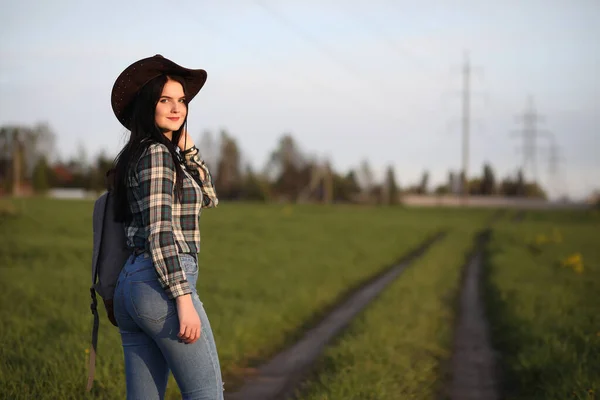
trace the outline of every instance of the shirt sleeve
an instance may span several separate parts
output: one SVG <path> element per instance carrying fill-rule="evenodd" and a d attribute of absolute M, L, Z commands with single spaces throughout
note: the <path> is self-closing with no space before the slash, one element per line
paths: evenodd
<path fill-rule="evenodd" d="M 198 151 L 185 155 L 184 161 L 187 168 L 201 188 L 203 196 L 202 208 L 210 208 L 217 207 L 219 201 L 216 192 L 211 174 L 203 159 L 199 158 Z M 200 177 L 199 169 L 204 172 L 204 181 Z"/>
<path fill-rule="evenodd" d="M 142 195 L 143 208 L 148 210 L 147 216 L 148 220 L 144 222 L 148 230 L 148 248 L 158 274 L 160 284 L 170 299 L 172 299 L 191 292 L 185 273 L 181 267 L 178 250 L 173 233 L 173 203 L 175 198 L 174 191 L 176 180 L 176 174 L 175 165 L 172 157 L 166 146 L 160 144 L 151 145 L 140 159 L 137 166 L 138 177 Z"/>

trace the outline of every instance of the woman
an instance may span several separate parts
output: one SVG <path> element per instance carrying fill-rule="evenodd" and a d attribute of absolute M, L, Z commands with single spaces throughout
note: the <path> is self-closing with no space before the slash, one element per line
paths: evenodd
<path fill-rule="evenodd" d="M 124 352 L 127 394 L 128 399 L 162 399 L 165 393 L 169 372 L 172 371 L 184 399 L 223 399 L 223 387 L 217 351 L 210 325 L 196 289 L 198 270 L 197 256 L 200 245 L 199 216 L 202 208 L 216 207 L 218 202 L 210 173 L 185 128 L 188 114 L 188 104 L 204 85 L 207 76 L 205 71 L 184 68 L 161 56 L 157 55 L 136 62 L 125 69 L 117 79 L 112 89 L 112 106 L 117 119 L 131 132 L 129 140 L 117 157 L 115 168 L 115 216 L 124 224 L 127 244 L 133 251 L 119 276 L 114 297 L 114 317 L 119 327 Z"/>

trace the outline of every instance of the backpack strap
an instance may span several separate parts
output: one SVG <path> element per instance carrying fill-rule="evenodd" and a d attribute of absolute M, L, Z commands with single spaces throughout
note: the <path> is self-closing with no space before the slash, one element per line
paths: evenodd
<path fill-rule="evenodd" d="M 93 323 L 91 345 L 89 360 L 89 370 L 86 391 L 89 392 L 92 388 L 94 379 L 99 325 L 99 315 L 97 309 L 97 299 L 95 287 L 98 279 L 98 261 L 101 245 L 104 220 L 106 212 L 108 192 L 106 192 L 97 199 L 94 206 L 93 217 L 93 245 L 92 268 L 92 285 L 90 288 L 91 301 L 90 308 L 93 315 Z"/>
<path fill-rule="evenodd" d="M 89 357 L 89 368 L 87 385 L 86 390 L 88 392 L 90 391 L 93 385 L 95 370 L 96 351 L 97 347 L 99 324 L 99 317 L 97 309 L 97 302 L 95 290 L 92 286 L 90 289 L 92 301 L 91 306 L 90 305 L 93 315 L 93 323 L 91 347 Z"/>

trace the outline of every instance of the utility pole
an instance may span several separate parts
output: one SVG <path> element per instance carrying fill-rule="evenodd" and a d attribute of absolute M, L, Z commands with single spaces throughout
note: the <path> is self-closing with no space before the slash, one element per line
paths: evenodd
<path fill-rule="evenodd" d="M 539 184 L 537 170 L 537 140 L 538 136 L 547 136 L 549 132 L 543 132 L 538 129 L 537 124 L 544 119 L 539 115 L 535 109 L 533 97 L 529 96 L 526 110 L 518 118 L 523 122 L 523 129 L 517 132 L 517 134 L 523 137 L 523 145 L 522 149 L 523 153 L 523 163 L 522 167 L 525 178 L 528 166 L 532 175 L 530 177 L 534 182 Z"/>
<path fill-rule="evenodd" d="M 468 52 L 464 52 L 464 64 L 461 69 L 462 81 L 462 116 L 461 120 L 462 130 L 462 167 L 458 179 L 460 183 L 460 193 L 463 205 L 468 202 L 469 192 L 469 171 L 470 149 L 471 121 L 471 79 L 473 74 L 480 72 L 479 67 L 473 67 L 470 62 Z"/>
<path fill-rule="evenodd" d="M 462 104 L 463 104 L 462 111 L 462 168 L 461 193 L 464 203 L 466 203 L 468 196 L 468 189 L 469 147 L 470 121 L 470 82 L 471 68 L 469 63 L 468 54 L 465 53 L 465 58 L 462 70 L 463 81 Z"/>
<path fill-rule="evenodd" d="M 469 171 L 470 149 L 471 123 L 471 100 L 472 94 L 471 79 L 474 74 L 480 73 L 480 67 L 475 67 L 470 63 L 468 51 L 464 51 L 464 61 L 460 69 L 462 80 L 461 101 L 462 99 L 461 126 L 462 135 L 461 158 L 461 167 L 458 168 L 456 180 L 457 191 L 452 193 L 454 194 L 457 192 L 463 206 L 467 204 L 469 195 Z"/>

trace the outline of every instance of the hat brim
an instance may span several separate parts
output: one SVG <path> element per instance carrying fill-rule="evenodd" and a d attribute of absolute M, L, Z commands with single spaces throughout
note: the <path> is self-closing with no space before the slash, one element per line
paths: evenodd
<path fill-rule="evenodd" d="M 111 96 L 111 104 L 115 115 L 121 124 L 130 130 L 131 110 L 131 104 L 139 90 L 151 80 L 161 75 L 171 75 L 180 77 L 185 81 L 186 91 L 186 99 L 188 103 L 197 95 L 204 85 L 207 79 L 207 72 L 203 69 L 191 69 L 183 67 L 159 55 L 139 60 L 133 63 L 124 70 L 118 77 L 113 86 Z"/>

